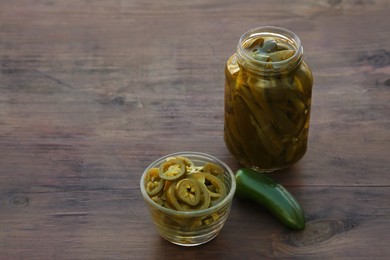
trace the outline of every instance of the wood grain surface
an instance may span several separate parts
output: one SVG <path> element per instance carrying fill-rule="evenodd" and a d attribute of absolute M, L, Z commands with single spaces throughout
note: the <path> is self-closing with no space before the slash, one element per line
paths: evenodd
<path fill-rule="evenodd" d="M 160 0 L 70 1 L 48 0 L 1 0 L 0 5 L 0 259 L 272 259 L 277 258 L 312 259 L 385 259 L 390 257 L 390 159 L 390 15 L 390 3 L 386 0 L 353 0 L 285 1 Z M 159 157 L 173 152 L 191 150 L 212 154 L 225 162 L 235 171 L 240 167 L 223 142 L 224 64 L 234 52 L 240 36 L 250 28 L 273 24 L 295 31 L 303 43 L 305 59 L 313 71 L 315 82 L 314 86 L 308 151 L 304 158 L 294 166 L 271 175 L 296 196 L 305 211 L 308 226 L 302 232 L 293 232 L 282 226 L 264 209 L 256 205 L 234 199 L 230 217 L 216 239 L 202 246 L 192 248 L 178 247 L 160 238 L 151 222 L 139 188 L 139 180 L 144 168 Z"/>

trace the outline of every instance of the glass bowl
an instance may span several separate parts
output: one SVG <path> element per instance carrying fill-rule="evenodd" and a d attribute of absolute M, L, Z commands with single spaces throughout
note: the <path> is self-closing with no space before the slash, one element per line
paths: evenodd
<path fill-rule="evenodd" d="M 231 169 L 224 163 L 218 159 L 208 154 L 196 152 L 178 152 L 161 157 L 149 165 L 143 173 L 140 182 L 140 186 L 143 197 L 148 207 L 152 221 L 156 227 L 160 235 L 165 239 L 172 243 L 183 246 L 194 246 L 203 244 L 211 240 L 217 236 L 223 227 L 226 221 L 230 211 L 232 200 L 236 187 L 235 177 Z M 180 211 L 162 206 L 154 201 L 146 192 L 145 183 L 145 177 L 150 168 L 157 168 L 170 157 L 187 157 L 193 162 L 195 166 L 203 166 L 207 163 L 212 163 L 218 165 L 223 169 L 222 180 L 226 187 L 226 197 L 214 205 L 205 209 L 190 211 Z"/>

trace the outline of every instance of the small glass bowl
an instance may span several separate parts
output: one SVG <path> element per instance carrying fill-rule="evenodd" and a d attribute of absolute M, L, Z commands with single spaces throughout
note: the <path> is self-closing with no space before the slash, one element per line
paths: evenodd
<path fill-rule="evenodd" d="M 143 173 L 140 182 L 140 186 L 143 197 L 148 207 L 153 222 L 161 236 L 165 239 L 172 243 L 183 246 L 195 246 L 203 244 L 213 239 L 218 235 L 227 219 L 230 211 L 233 196 L 235 192 L 236 186 L 235 176 L 230 168 L 224 163 L 218 159 L 210 155 L 196 152 L 178 152 L 161 157 L 149 165 Z M 223 179 L 227 189 L 227 196 L 217 204 L 203 210 L 182 212 L 164 207 L 158 204 L 151 199 L 146 192 L 145 187 L 145 177 L 149 169 L 157 167 L 168 158 L 178 156 L 186 157 L 192 161 L 197 166 L 202 166 L 210 162 L 218 165 L 224 170 Z"/>

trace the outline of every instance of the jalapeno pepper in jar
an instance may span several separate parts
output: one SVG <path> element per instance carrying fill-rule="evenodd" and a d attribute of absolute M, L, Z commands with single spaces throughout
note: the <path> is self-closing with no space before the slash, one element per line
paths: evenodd
<path fill-rule="evenodd" d="M 261 27 L 249 31 L 242 36 L 237 47 L 237 53 L 230 57 L 225 67 L 225 95 L 224 138 L 226 145 L 230 151 L 245 167 L 264 172 L 269 172 L 290 166 L 300 160 L 306 152 L 308 136 L 313 78 L 311 71 L 302 58 L 303 50 L 300 40 L 294 33 L 285 29 L 274 27 Z"/>

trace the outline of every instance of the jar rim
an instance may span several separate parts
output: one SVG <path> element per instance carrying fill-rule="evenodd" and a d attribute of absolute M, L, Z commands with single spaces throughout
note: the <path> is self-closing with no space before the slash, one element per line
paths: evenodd
<path fill-rule="evenodd" d="M 259 70 L 260 67 L 262 71 L 279 72 L 287 69 L 291 69 L 295 67 L 301 60 L 303 52 L 303 47 L 299 38 L 295 33 L 287 29 L 281 27 L 273 26 L 263 26 L 261 27 L 257 27 L 250 30 L 245 33 L 240 37 L 237 49 L 238 56 L 241 63 L 245 63 L 246 65 Z M 290 57 L 284 60 L 280 61 L 261 61 L 254 58 L 249 55 L 248 54 L 243 47 L 245 42 L 252 38 L 258 37 L 259 35 L 266 36 L 271 36 L 283 39 L 288 41 L 295 49 L 295 53 Z M 294 66 L 287 66 L 291 64 Z"/>

